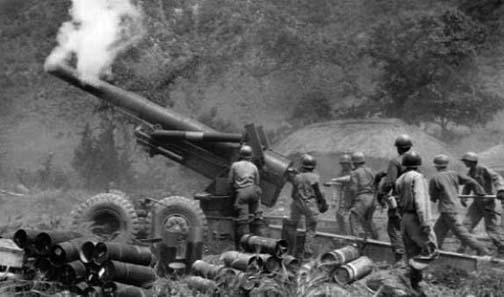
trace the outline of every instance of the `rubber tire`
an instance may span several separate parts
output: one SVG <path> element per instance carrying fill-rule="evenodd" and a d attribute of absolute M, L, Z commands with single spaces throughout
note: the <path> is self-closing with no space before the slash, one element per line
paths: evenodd
<path fill-rule="evenodd" d="M 154 217 L 152 223 L 152 228 L 155 237 L 162 236 L 163 222 L 167 216 L 177 214 L 184 216 L 189 226 L 197 227 L 201 228 L 203 240 L 205 239 L 208 227 L 206 217 L 196 201 L 180 196 L 171 196 L 162 199 L 154 204 Z M 189 237 L 193 237 L 190 234 Z"/>
<path fill-rule="evenodd" d="M 133 205 L 127 197 L 111 193 L 100 193 L 88 199 L 71 212 L 72 224 L 74 228 L 82 228 L 83 224 L 87 224 L 91 227 L 89 223 L 93 223 L 92 217 L 96 215 L 100 212 L 106 212 L 107 215 L 114 215 L 116 219 L 121 225 L 116 236 L 113 239 L 113 241 L 128 243 L 134 243 L 136 236 L 141 229 L 140 222 Z M 96 235 L 92 230 L 88 231 Z"/>

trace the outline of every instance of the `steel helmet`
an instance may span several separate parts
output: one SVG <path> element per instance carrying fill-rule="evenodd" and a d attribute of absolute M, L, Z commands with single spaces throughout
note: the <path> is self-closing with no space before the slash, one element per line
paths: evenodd
<path fill-rule="evenodd" d="M 302 168 L 310 170 L 314 169 L 316 167 L 316 163 L 317 163 L 314 157 L 308 154 L 304 154 L 301 158 L 301 164 Z"/>
<path fill-rule="evenodd" d="M 422 161 L 420 156 L 418 153 L 414 151 L 410 151 L 410 152 L 405 153 L 402 160 L 402 165 L 406 167 L 413 168 L 415 168 L 421 165 L 422 163 Z"/>
<path fill-rule="evenodd" d="M 413 144 L 410 136 L 406 134 L 404 134 L 397 137 L 394 144 L 396 147 L 405 148 L 403 149 L 410 148 L 411 148 Z"/>
<path fill-rule="evenodd" d="M 438 154 L 440 155 L 435 156 L 433 160 L 434 165 L 437 167 L 447 167 L 449 162 L 449 160 L 448 156 L 443 154 Z"/>
<path fill-rule="evenodd" d="M 365 163 L 365 157 L 363 153 L 361 152 L 354 152 L 351 157 L 352 163 L 357 164 L 361 164 Z"/>
<path fill-rule="evenodd" d="M 463 161 L 476 162 L 474 163 L 478 162 L 478 155 L 476 153 L 472 152 L 467 152 L 462 156 L 461 160 Z"/>
<path fill-rule="evenodd" d="M 351 156 L 349 154 L 346 154 L 342 155 L 339 161 L 340 164 L 350 164 L 352 163 Z"/>
<path fill-rule="evenodd" d="M 240 158 L 245 159 L 251 159 L 253 154 L 253 152 L 252 148 L 248 145 L 243 145 L 240 147 L 239 154 Z"/>

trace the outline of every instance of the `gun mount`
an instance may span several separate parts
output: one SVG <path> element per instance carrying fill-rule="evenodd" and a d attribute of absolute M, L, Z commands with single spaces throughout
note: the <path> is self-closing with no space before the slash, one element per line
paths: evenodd
<path fill-rule="evenodd" d="M 262 195 L 262 204 L 269 207 L 275 205 L 281 190 L 286 182 L 286 174 L 292 163 L 289 159 L 271 150 L 267 139 L 262 127 L 251 124 L 245 125 L 243 133 L 239 134 L 231 133 L 221 133 L 206 125 L 172 110 L 161 106 L 137 94 L 125 90 L 101 80 L 87 81 L 80 80 L 78 72 L 69 65 L 61 64 L 46 64 L 45 68 L 47 72 L 89 93 L 110 104 L 119 108 L 124 112 L 143 122 L 135 131 L 138 144 L 142 145 L 151 156 L 162 155 L 191 169 L 211 180 L 203 193 L 195 194 L 194 198 L 198 200 L 209 224 L 214 220 L 220 222 L 218 226 L 220 232 L 233 226 L 223 227 L 222 220 L 228 220 L 230 224 L 234 224 L 233 215 L 234 210 L 227 177 L 230 166 L 237 157 L 239 148 L 241 143 L 246 143 L 251 146 L 254 152 L 254 162 L 260 170 Z M 156 231 L 157 226 L 153 226 L 154 232 L 159 235 L 161 231 Z"/>

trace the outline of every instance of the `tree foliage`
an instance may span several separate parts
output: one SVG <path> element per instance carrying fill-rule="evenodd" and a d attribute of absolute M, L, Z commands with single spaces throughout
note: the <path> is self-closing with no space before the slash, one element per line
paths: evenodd
<path fill-rule="evenodd" d="M 86 124 L 81 134 L 81 139 L 80 144 L 75 148 L 72 166 L 79 175 L 87 189 L 97 189 L 102 190 L 108 188 L 111 182 L 116 185 L 123 186 L 131 185 L 134 181 L 132 163 L 130 159 L 129 152 L 117 143 L 115 134 L 116 130 L 116 125 L 114 121 L 102 119 L 101 124 L 98 130 L 98 133 L 94 133 L 89 124 Z"/>
<path fill-rule="evenodd" d="M 479 24 L 458 10 L 447 10 L 440 14 L 418 14 L 411 16 L 405 16 L 378 24 L 373 30 L 369 42 L 368 52 L 376 66 L 382 69 L 378 84 L 378 90 L 372 100 L 367 102 L 363 111 L 370 112 L 384 116 L 401 118 L 410 123 L 433 122 L 439 124 L 444 131 L 452 124 L 468 126 L 487 123 L 502 106 L 500 97 L 487 91 L 478 76 L 477 54 L 486 37 L 486 30 Z"/>

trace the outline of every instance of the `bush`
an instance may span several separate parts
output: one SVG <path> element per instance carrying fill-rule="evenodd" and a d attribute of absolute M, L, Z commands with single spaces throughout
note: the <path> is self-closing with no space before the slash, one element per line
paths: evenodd
<path fill-rule="evenodd" d="M 332 108 L 329 100 L 323 92 L 319 91 L 312 91 L 304 95 L 295 106 L 290 119 L 290 122 L 295 125 L 306 125 L 311 124 L 317 122 L 321 122 L 329 120 L 333 117 Z"/>

